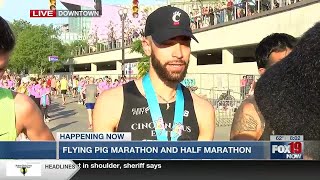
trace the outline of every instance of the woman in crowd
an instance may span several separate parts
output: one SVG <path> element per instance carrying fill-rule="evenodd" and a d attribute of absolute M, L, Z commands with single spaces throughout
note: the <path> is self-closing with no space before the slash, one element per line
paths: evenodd
<path fill-rule="evenodd" d="M 38 78 L 34 86 L 34 89 L 33 94 L 35 98 L 36 99 L 34 99 L 39 108 L 40 109 L 41 109 L 40 102 L 41 97 L 40 92 L 40 91 L 42 87 L 42 79 L 40 78 Z"/>
<path fill-rule="evenodd" d="M 119 84 L 119 80 L 117 79 L 115 79 L 112 85 L 112 88 L 114 88 L 118 86 Z"/>
<path fill-rule="evenodd" d="M 19 85 L 16 91 L 19 93 L 26 94 L 24 95 L 29 95 L 28 88 L 28 83 L 29 83 L 28 79 L 25 77 L 21 79 L 19 84 L 19 81 L 18 83 Z"/>
<path fill-rule="evenodd" d="M 48 109 L 50 104 L 50 100 L 49 96 L 50 92 L 50 88 L 47 86 L 47 82 L 45 81 L 42 82 L 42 86 L 39 90 L 39 93 L 41 97 L 40 104 L 41 102 L 41 108 L 44 118 L 44 120 L 47 124 L 50 120 L 50 117 L 48 115 Z"/>
<path fill-rule="evenodd" d="M 77 87 L 78 95 L 78 104 L 83 104 L 81 92 L 85 84 L 84 78 L 82 77 L 81 77 L 79 82 L 78 83 L 78 89 Z"/>

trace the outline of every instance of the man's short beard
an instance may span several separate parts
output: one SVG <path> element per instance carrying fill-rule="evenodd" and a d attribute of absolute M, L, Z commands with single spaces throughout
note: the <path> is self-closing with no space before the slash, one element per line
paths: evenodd
<path fill-rule="evenodd" d="M 185 69 L 181 72 L 171 72 L 166 69 L 166 66 L 173 61 L 164 63 L 163 66 L 158 59 L 157 59 L 153 53 L 151 53 L 151 62 L 152 66 L 160 79 L 166 83 L 178 83 L 184 80 L 185 77 L 187 72 L 188 67 L 188 63 L 187 63 L 184 61 L 181 60 L 178 62 L 185 65 Z"/>

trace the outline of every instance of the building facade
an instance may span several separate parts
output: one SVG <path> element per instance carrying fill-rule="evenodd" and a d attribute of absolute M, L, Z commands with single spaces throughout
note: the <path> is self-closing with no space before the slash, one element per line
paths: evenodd
<path fill-rule="evenodd" d="M 132 15 L 132 4 L 123 5 L 111 4 L 113 5 L 106 4 L 102 4 L 102 16 L 93 18 L 83 17 L 71 17 L 68 19 L 69 29 L 69 34 L 65 35 L 67 37 L 66 41 L 77 40 L 89 40 L 89 44 L 91 39 L 98 40 L 99 44 L 100 43 L 110 44 L 111 41 L 117 41 L 122 38 L 121 29 L 121 21 L 120 17 L 118 13 L 120 9 L 126 8 L 128 10 L 127 17 L 125 21 L 125 30 L 127 39 L 131 36 L 136 33 L 141 33 L 144 27 L 144 22 L 148 14 L 157 8 L 161 6 L 161 5 L 148 6 L 144 5 L 139 5 L 139 15 L 136 19 Z M 69 10 L 94 10 L 94 6 L 95 4 L 93 0 L 61 0 L 61 3 Z"/>

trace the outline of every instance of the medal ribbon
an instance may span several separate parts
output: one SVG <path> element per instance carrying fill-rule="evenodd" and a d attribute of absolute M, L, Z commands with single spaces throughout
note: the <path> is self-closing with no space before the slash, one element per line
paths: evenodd
<path fill-rule="evenodd" d="M 180 82 L 177 86 L 176 93 L 176 99 L 175 108 L 174 119 L 172 127 L 169 133 L 166 129 L 166 125 L 164 123 L 163 118 L 156 94 L 152 85 L 152 84 L 149 73 L 143 77 L 142 82 L 142 83 L 146 97 L 150 112 L 152 120 L 154 124 L 157 140 L 162 141 L 177 141 L 183 130 L 183 125 L 184 103 L 184 98 L 181 86 Z M 169 138 L 167 137 L 171 137 L 171 139 Z"/>

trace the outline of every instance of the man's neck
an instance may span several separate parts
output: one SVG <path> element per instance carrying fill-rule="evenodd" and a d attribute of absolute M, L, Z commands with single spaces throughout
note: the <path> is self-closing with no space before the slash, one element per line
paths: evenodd
<path fill-rule="evenodd" d="M 155 72 L 151 70 L 150 73 L 149 71 L 151 81 L 155 92 L 156 92 L 156 94 L 160 96 L 166 100 L 171 100 L 174 95 L 175 95 L 176 91 L 176 89 L 177 83 L 167 82 L 165 82 L 159 78 L 159 77 Z"/>

